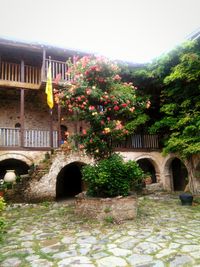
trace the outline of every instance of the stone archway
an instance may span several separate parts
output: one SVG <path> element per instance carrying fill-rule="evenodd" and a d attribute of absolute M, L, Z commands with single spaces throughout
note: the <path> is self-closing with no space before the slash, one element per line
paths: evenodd
<path fill-rule="evenodd" d="M 143 158 L 144 159 L 139 159 L 137 162 L 142 170 L 146 173 L 149 173 L 151 177 L 152 181 L 152 183 L 156 183 L 157 181 L 156 173 L 155 168 L 151 161 L 149 159 Z"/>
<path fill-rule="evenodd" d="M 82 180 L 81 169 L 83 165 L 86 165 L 84 163 L 80 162 L 73 162 L 67 165 L 63 168 L 61 170 L 58 174 L 56 184 L 56 198 L 57 200 L 69 197 L 73 197 L 79 193 L 83 190 L 83 185 Z"/>
<path fill-rule="evenodd" d="M 187 178 L 188 180 L 188 171 L 186 166 L 178 157 L 174 156 L 170 157 L 170 159 L 169 157 L 165 163 L 163 172 L 164 174 L 164 179 L 165 189 L 171 191 L 182 191 L 184 190 L 187 183 L 188 183 Z"/>
<path fill-rule="evenodd" d="M 17 153 L 9 152 L 8 153 L 0 154 L 0 162 L 6 160 L 13 159 L 18 160 L 25 163 L 29 166 L 33 164 L 34 162 L 31 158 L 21 153 Z"/>
<path fill-rule="evenodd" d="M 148 154 L 143 154 L 135 158 L 135 160 L 140 166 L 145 173 L 148 172 L 151 174 L 153 184 L 154 183 L 160 183 L 161 173 L 158 163 L 160 160 L 161 159 L 156 160 L 152 155 Z"/>
<path fill-rule="evenodd" d="M 173 190 L 176 191 L 182 191 L 184 190 L 187 183 L 187 182 L 186 178 L 188 177 L 188 173 L 186 168 L 184 164 L 182 163 L 180 159 L 176 158 L 174 158 L 171 163 L 172 174 L 173 184 Z"/>
<path fill-rule="evenodd" d="M 9 159 L 6 159 L 2 161 L 0 161 L 0 179 L 3 179 L 6 172 L 6 170 L 15 170 L 16 175 L 28 174 L 29 166 L 24 162 L 20 160 L 12 158 Z"/>

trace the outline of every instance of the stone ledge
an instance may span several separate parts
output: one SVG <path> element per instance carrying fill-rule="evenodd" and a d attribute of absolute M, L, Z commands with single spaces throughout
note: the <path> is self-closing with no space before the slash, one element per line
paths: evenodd
<path fill-rule="evenodd" d="M 78 196 L 75 202 L 75 213 L 80 215 L 84 215 L 84 216 L 102 221 L 102 220 L 106 220 L 106 218 L 111 218 L 115 221 L 121 221 L 134 219 L 137 215 L 137 197 L 135 196 L 121 197 L 121 196 L 113 198 L 94 198 L 86 197 L 82 196 Z"/>

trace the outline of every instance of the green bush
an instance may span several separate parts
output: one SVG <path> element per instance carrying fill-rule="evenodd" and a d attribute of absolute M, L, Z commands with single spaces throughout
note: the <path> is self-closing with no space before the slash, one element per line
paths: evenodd
<path fill-rule="evenodd" d="M 0 213 L 4 210 L 6 205 L 3 197 L 0 197 Z"/>
<path fill-rule="evenodd" d="M 6 224 L 5 218 L 0 216 L 0 236 L 0 240 L 2 240 L 3 235 Z M 1 213 L 5 208 L 6 205 L 3 197 L 0 197 L 0 214 L 1 216 Z"/>
<path fill-rule="evenodd" d="M 125 162 L 121 156 L 117 154 L 114 154 L 108 158 L 99 161 L 94 165 L 87 165 L 82 168 L 82 179 L 86 182 L 88 190 L 87 191 L 87 195 L 97 197 L 113 197 L 121 195 L 122 196 L 127 196 L 131 190 L 135 190 L 135 191 L 139 190 L 142 186 L 143 172 L 135 161 L 131 161 Z"/>

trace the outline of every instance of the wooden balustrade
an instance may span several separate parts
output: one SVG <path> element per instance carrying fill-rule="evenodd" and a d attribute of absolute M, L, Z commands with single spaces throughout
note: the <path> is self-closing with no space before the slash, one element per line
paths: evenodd
<path fill-rule="evenodd" d="M 39 84 L 41 81 L 41 69 L 37 67 L 25 65 L 24 67 L 25 77 L 25 81 L 26 83 Z"/>
<path fill-rule="evenodd" d="M 15 147 L 20 146 L 20 130 L 17 128 L 0 128 L 0 146 L 3 147 Z"/>
<path fill-rule="evenodd" d="M 53 80 L 57 77 L 58 73 L 60 75 L 60 79 L 63 81 L 71 80 L 71 76 L 67 74 L 67 71 L 68 67 L 66 63 L 66 62 L 59 61 L 55 60 L 51 60 L 51 68 L 52 80 Z M 49 66 L 50 62 L 49 58 L 48 60 L 47 58 L 45 61 L 45 79 L 46 79 Z"/>
<path fill-rule="evenodd" d="M 159 137 L 158 135 L 148 134 L 135 134 L 128 136 L 125 140 L 116 144 L 114 144 L 115 148 L 118 149 L 122 148 L 123 149 L 159 149 L 160 147 Z"/>
<path fill-rule="evenodd" d="M 7 62 L 1 62 L 0 71 L 0 79 L 2 80 L 16 82 L 22 82 L 34 84 L 39 84 L 41 81 L 41 69 L 38 67 L 26 65 L 24 67 L 24 75 L 25 81 L 22 81 L 21 76 L 21 65 L 19 64 Z"/>
<path fill-rule="evenodd" d="M 50 131 L 44 130 L 25 130 L 24 133 L 24 147 L 29 148 L 46 148 L 50 147 Z M 0 147 L 20 147 L 20 129 L 18 128 L 0 128 Z M 58 147 L 58 135 L 57 131 L 53 131 L 53 146 L 54 148 Z"/>
<path fill-rule="evenodd" d="M 136 149 L 134 150 L 141 149 L 156 149 L 154 150 L 160 149 L 159 139 L 159 135 L 141 134 L 132 134 L 125 140 L 121 142 L 113 145 L 117 149 Z M 33 129 L 27 130 L 27 128 L 24 132 L 24 147 L 29 148 L 50 148 L 50 131 L 46 130 L 31 130 Z M 0 147 L 20 147 L 20 128 L 0 128 Z M 58 147 L 58 132 L 53 130 L 53 147 L 56 148 Z"/>
<path fill-rule="evenodd" d="M 45 63 L 43 66 L 43 72 L 44 77 L 41 77 L 41 68 L 36 66 L 24 65 L 24 70 L 22 74 L 21 64 L 6 62 L 2 61 L 0 64 L 0 80 L 12 83 L 12 85 L 14 85 L 13 83 L 22 83 L 22 82 L 27 84 L 34 85 L 36 85 L 35 86 L 40 84 L 42 79 L 45 82 L 47 78 L 47 74 L 50 61 L 49 59 L 45 59 Z M 59 61 L 55 60 L 51 60 L 51 64 L 52 80 L 53 82 L 57 77 L 59 73 L 60 77 L 60 80 L 63 81 L 71 80 L 72 78 L 67 72 L 68 67 L 66 63 L 66 62 Z M 22 80 L 22 75 L 24 78 L 24 80 Z M 22 84 L 19 86 L 24 87 Z M 8 83 L 5 84 L 8 85 Z"/>
<path fill-rule="evenodd" d="M 21 68 L 20 64 L 4 62 L 1 62 L 1 66 L 0 79 L 10 81 L 20 82 L 21 80 Z"/>

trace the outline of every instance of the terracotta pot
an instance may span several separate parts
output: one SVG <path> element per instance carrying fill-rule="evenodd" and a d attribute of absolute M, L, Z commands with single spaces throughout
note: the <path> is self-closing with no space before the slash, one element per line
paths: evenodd
<path fill-rule="evenodd" d="M 4 191 L 0 191 L 0 197 L 3 197 L 4 195 Z"/>
<path fill-rule="evenodd" d="M 6 175 L 5 173 L 4 180 L 5 182 L 9 182 L 14 183 L 16 181 L 16 177 L 15 170 L 6 170 Z"/>
<path fill-rule="evenodd" d="M 151 184 L 152 182 L 152 178 L 151 177 L 147 177 L 146 179 L 145 177 L 145 184 Z"/>

